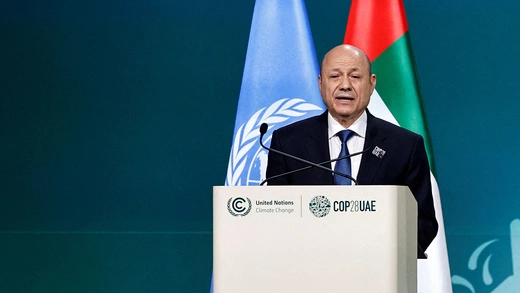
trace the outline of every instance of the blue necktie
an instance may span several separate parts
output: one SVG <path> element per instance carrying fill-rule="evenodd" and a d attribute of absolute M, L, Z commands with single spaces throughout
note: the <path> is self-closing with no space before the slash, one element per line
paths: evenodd
<path fill-rule="evenodd" d="M 349 130 L 343 130 L 339 132 L 338 131 L 337 135 L 340 139 L 342 144 L 341 150 L 338 158 L 344 156 L 349 155 L 348 149 L 346 144 L 348 140 L 354 133 L 353 131 Z M 350 158 L 346 158 L 340 160 L 336 162 L 334 170 L 340 172 L 344 174 L 351 175 L 351 162 Z M 340 175 L 334 174 L 334 183 L 337 185 L 351 185 L 351 180 L 347 178 Z"/>

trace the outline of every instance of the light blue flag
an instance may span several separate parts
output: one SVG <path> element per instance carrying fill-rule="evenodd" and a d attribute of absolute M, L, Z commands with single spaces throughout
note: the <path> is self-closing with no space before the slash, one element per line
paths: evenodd
<path fill-rule="evenodd" d="M 226 185 L 232 186 L 243 185 L 257 185 L 264 180 L 267 161 L 267 151 L 263 150 L 258 142 L 260 124 L 267 123 L 269 128 L 264 138 L 264 144 L 269 145 L 273 130 L 301 119 L 320 114 L 325 108 L 320 95 L 317 80 L 319 69 L 306 10 L 303 0 L 257 0 L 255 4 L 237 113 L 226 181 Z M 213 292 L 213 283 L 209 292 Z"/>
<path fill-rule="evenodd" d="M 237 113 L 226 181 L 226 185 L 232 186 L 243 185 L 257 185 L 264 180 L 267 161 L 267 151 L 261 148 L 259 141 L 259 128 L 262 123 L 266 123 L 270 126 L 264 138 L 264 144 L 269 145 L 273 130 L 301 119 L 320 114 L 325 108 L 320 95 L 318 85 L 318 78 L 319 69 L 304 1 L 300 0 L 257 0 L 255 4 Z"/>

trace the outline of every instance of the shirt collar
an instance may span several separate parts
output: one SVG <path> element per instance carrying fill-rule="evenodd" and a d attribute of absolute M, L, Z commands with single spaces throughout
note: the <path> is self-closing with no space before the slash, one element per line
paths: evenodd
<path fill-rule="evenodd" d="M 367 127 L 367 114 L 365 110 L 362 114 L 350 127 L 346 128 L 351 130 L 355 132 L 357 136 L 359 136 L 363 138 L 365 138 L 366 131 Z M 335 136 L 338 132 L 346 129 L 334 119 L 330 113 L 329 111 L 328 113 L 328 133 L 329 139 L 330 139 Z"/>

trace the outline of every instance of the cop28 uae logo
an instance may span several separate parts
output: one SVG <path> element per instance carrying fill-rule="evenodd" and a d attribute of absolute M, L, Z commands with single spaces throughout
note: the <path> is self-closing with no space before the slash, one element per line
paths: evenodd
<path fill-rule="evenodd" d="M 251 211 L 252 205 L 252 204 L 249 198 L 235 197 L 237 198 L 230 198 L 227 203 L 227 207 L 230 214 L 236 217 L 241 216 L 246 216 Z M 246 202 L 247 199 L 247 204 Z"/>
<path fill-rule="evenodd" d="M 324 196 L 316 196 L 310 201 L 309 206 L 309 208 L 313 215 L 319 218 L 324 217 L 330 212 L 331 204 L 328 198 Z"/>
<path fill-rule="evenodd" d="M 226 179 L 226 186 L 257 185 L 265 179 L 265 172 L 267 164 L 267 151 L 260 147 L 258 140 L 260 126 L 264 123 L 269 124 L 270 131 L 275 126 L 282 126 L 291 121 L 289 119 L 302 118 L 310 114 L 314 111 L 323 111 L 319 106 L 309 103 L 302 99 L 298 98 L 289 99 L 285 98 L 277 101 L 267 107 L 261 108 L 256 112 L 244 123 L 240 125 L 234 136 L 233 140 Z M 265 142 L 271 139 L 266 136 Z"/>

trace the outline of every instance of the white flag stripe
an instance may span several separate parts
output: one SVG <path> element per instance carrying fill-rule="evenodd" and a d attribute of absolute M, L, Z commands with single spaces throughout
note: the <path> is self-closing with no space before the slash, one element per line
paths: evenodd
<path fill-rule="evenodd" d="M 438 234 L 430 245 L 427 250 L 428 260 L 418 260 L 418 286 L 421 288 L 420 293 L 452 293 L 452 288 L 448 258 L 445 233 L 440 194 L 436 178 L 431 174 L 433 196 L 436 216 L 439 226 Z M 439 292 L 439 288 L 441 288 L 442 292 Z"/>
<path fill-rule="evenodd" d="M 438 234 L 430 245 L 427 250 L 428 260 L 418 260 L 418 293 L 451 293 L 452 289 L 445 233 L 440 194 L 436 179 L 431 172 L 432 190 L 436 216 L 439 226 Z M 375 116 L 390 122 L 396 125 L 399 125 L 397 121 L 388 108 L 376 90 L 374 90 L 368 107 L 371 113 Z"/>
<path fill-rule="evenodd" d="M 399 125 L 397 121 L 384 102 L 378 93 L 374 88 L 373 94 L 371 96 L 370 101 L 368 106 L 369 110 L 374 116 L 392 123 L 396 125 Z"/>

